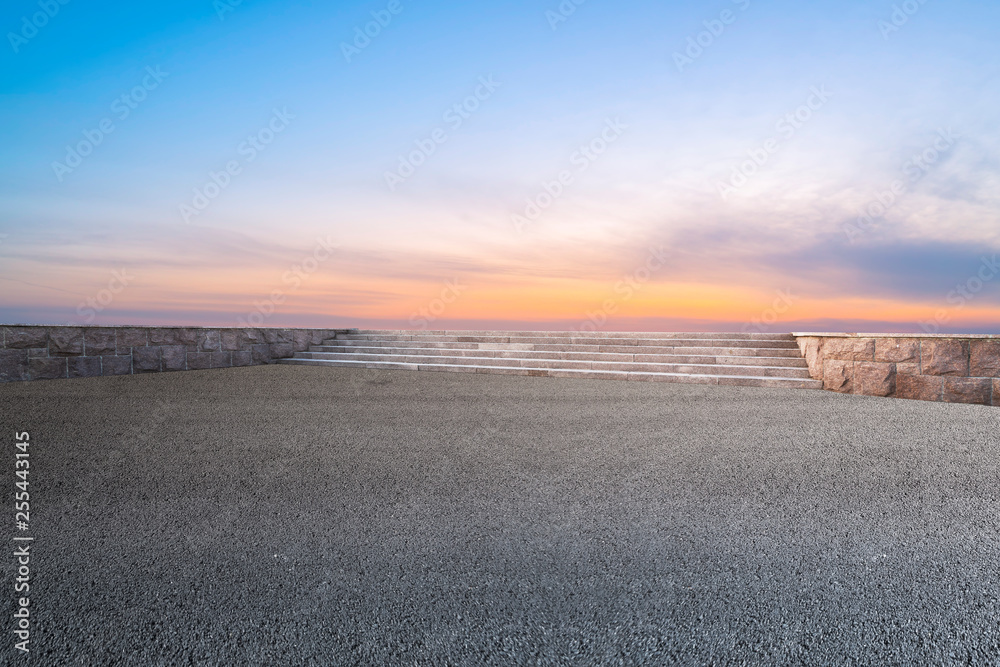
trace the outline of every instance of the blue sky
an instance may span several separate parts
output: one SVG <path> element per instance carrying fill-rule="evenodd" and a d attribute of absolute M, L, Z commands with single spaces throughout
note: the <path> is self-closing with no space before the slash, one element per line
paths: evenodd
<path fill-rule="evenodd" d="M 611 328 L 732 328 L 756 318 L 782 289 L 797 295 L 775 327 L 1000 331 L 1000 274 L 960 300 L 953 297 L 1000 249 L 1000 185 L 998 93 L 1000 5 L 984 2 L 611 2 L 414 3 L 179 2 L 153 8 L 133 3 L 17 2 L 0 9 L 5 42 L 0 48 L 0 214 L 0 320 L 25 322 L 67 321 L 234 324 L 255 313 L 269 324 L 404 326 L 453 279 L 467 285 L 437 324 L 577 327 L 609 298 L 620 300 L 608 319 Z M 669 259 L 625 300 L 613 285 L 634 273 L 654 246 Z M 79 305 L 101 294 L 117 269 L 135 277 L 99 309 Z M 114 128 L 69 172 L 66 149 L 95 138 L 103 123 Z M 343 47 L 380 16 L 386 24 L 347 60 Z M 385 177 L 415 153 L 420 164 L 391 190 Z M 339 250 L 311 267 L 322 238 Z M 52 14 L 36 32 L 24 29 L 46 6 Z M 227 183 L 209 198 L 213 174 Z M 866 226 L 858 221 L 865 210 L 878 212 Z M 561 173 L 568 182 L 549 200 Z M 238 173 L 220 176 L 234 162 Z"/>

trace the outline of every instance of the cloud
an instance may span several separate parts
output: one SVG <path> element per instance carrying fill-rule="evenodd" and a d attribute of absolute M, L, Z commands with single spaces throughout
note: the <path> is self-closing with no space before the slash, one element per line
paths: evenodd
<path fill-rule="evenodd" d="M 948 292 L 977 274 L 984 261 L 1000 255 L 1000 245 L 952 241 L 875 237 L 866 242 L 851 244 L 843 234 L 786 235 L 779 229 L 718 226 L 700 229 L 687 228 L 674 233 L 666 244 L 667 265 L 657 276 L 661 281 L 700 282 L 709 284 L 796 286 L 803 295 L 830 298 L 886 298 L 912 302 L 943 301 Z M 983 303 L 1000 303 L 1000 275 L 988 283 L 980 296 Z"/>
<path fill-rule="evenodd" d="M 819 239 L 809 247 L 771 255 L 769 265 L 792 275 L 803 275 L 820 279 L 824 277 L 836 279 L 829 287 L 835 296 L 857 295 L 887 297 L 911 301 L 941 300 L 948 291 L 976 274 L 986 258 L 995 258 L 1000 250 L 977 244 L 939 241 L 901 240 L 853 246 L 837 237 Z M 983 297 L 1000 303 L 1000 275 Z"/>

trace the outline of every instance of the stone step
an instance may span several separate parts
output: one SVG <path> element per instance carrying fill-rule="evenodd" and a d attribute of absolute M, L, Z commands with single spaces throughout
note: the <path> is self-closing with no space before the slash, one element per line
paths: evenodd
<path fill-rule="evenodd" d="M 767 357 L 724 355 L 638 354 L 595 352 L 560 352 L 525 350 L 502 350 L 391 347 L 334 346 L 311 346 L 309 352 L 352 356 L 358 354 L 380 355 L 472 357 L 533 359 L 602 362 L 631 362 L 685 364 L 716 364 L 766 366 L 777 366 L 791 368 L 807 368 L 806 361 L 800 357 Z"/>
<path fill-rule="evenodd" d="M 283 364 L 306 365 L 319 365 L 333 367 L 412 370 L 493 374 L 505 374 L 567 378 L 610 379 L 720 385 L 822 389 L 822 381 L 802 378 L 775 377 L 756 375 L 714 375 L 683 373 L 601 370 L 499 366 L 482 366 L 462 364 L 434 364 L 378 361 L 350 361 L 331 359 L 290 358 L 279 360 Z"/>
<path fill-rule="evenodd" d="M 376 368 L 634 380 L 822 389 L 822 382 L 809 378 L 809 370 L 791 334 L 631 332 L 555 332 L 351 330 L 280 363 L 357 368 Z"/>
<path fill-rule="evenodd" d="M 774 340 L 753 340 L 746 338 L 636 338 L 605 336 L 540 335 L 530 336 L 509 336 L 505 335 L 481 336 L 473 336 L 455 333 L 448 335 L 406 335 L 348 334 L 337 336 L 337 340 L 384 341 L 442 343 L 496 343 L 500 344 L 519 343 L 527 343 L 539 345 L 619 345 L 628 346 L 651 345 L 662 345 L 667 341 L 673 347 L 703 345 L 709 340 L 712 345 L 731 347 L 771 347 L 798 348 L 797 344 L 793 338 Z"/>
<path fill-rule="evenodd" d="M 770 377 L 777 376 L 797 378 L 809 378 L 808 369 L 764 366 L 745 366 L 725 364 L 680 364 L 565 360 L 482 357 L 460 357 L 412 355 L 356 354 L 303 352 L 296 355 L 300 358 L 323 360 L 339 360 L 430 364 L 545 368 L 550 369 L 555 368 L 639 372 L 702 374 L 707 375 L 754 375 Z"/>
<path fill-rule="evenodd" d="M 453 330 L 424 330 L 420 331 L 406 330 L 371 330 L 362 329 L 350 331 L 349 335 L 357 335 L 381 337 L 394 336 L 407 336 L 417 338 L 429 336 L 451 336 L 455 335 L 468 336 L 538 337 L 553 336 L 567 338 L 626 338 L 675 339 L 679 338 L 708 340 L 715 339 L 776 340 L 787 341 L 794 341 L 794 337 L 787 333 L 736 333 L 714 332 L 620 332 L 598 331 L 506 331 L 474 330 L 457 332 Z"/>
<path fill-rule="evenodd" d="M 707 356 L 733 355 L 738 356 L 765 356 L 801 358 L 801 354 L 797 346 L 786 348 L 773 348 L 714 346 L 707 347 L 689 346 L 658 346 L 562 344 L 498 343 L 436 342 L 329 339 L 323 342 L 323 347 L 394 347 L 466 350 L 513 350 L 559 352 L 620 353 L 627 354 L 677 354 Z"/>
<path fill-rule="evenodd" d="M 368 341 L 450 343 L 511 344 L 553 344 L 617 346 L 629 347 L 662 345 L 667 340 L 672 347 L 705 346 L 706 342 L 719 347 L 748 347 L 798 349 L 795 340 L 706 339 L 675 338 L 670 339 L 541 336 L 529 337 L 499 336 L 466 336 L 462 335 L 440 336 L 383 336 L 351 334 L 335 339 L 347 341 Z"/>

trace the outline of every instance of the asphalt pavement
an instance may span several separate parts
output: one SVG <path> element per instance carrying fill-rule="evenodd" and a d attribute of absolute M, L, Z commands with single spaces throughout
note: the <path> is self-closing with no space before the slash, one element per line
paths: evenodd
<path fill-rule="evenodd" d="M 267 365 L 261 367 L 0 385 L 9 554 L 13 537 L 31 535 L 31 652 L 25 657 L 14 648 L 16 557 L 2 557 L 6 644 L 0 650 L 8 664 L 164 665 L 493 664 L 784 664 L 833 665 L 998 664 L 1000 651 L 1000 409 L 853 396 L 818 391 Z M 14 530 L 15 432 L 30 433 L 30 529 Z"/>

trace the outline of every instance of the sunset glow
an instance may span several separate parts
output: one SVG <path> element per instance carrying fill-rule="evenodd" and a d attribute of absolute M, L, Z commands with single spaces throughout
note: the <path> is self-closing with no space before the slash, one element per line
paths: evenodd
<path fill-rule="evenodd" d="M 0 160 L 0 318 L 9 323 L 265 325 L 326 327 L 695 330 L 1000 332 L 1000 177 L 998 4 L 989 2 L 919 3 L 901 19 L 887 2 L 567 3 L 470 3 L 207 2 L 203 0 L 98 13 L 85 3 L 68 3 L 27 38 L 21 21 L 39 10 L 36 2 L 12 2 L 2 11 L 4 33 Z"/>

